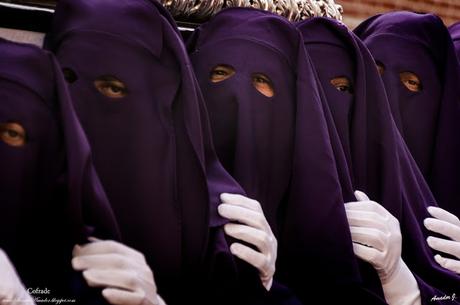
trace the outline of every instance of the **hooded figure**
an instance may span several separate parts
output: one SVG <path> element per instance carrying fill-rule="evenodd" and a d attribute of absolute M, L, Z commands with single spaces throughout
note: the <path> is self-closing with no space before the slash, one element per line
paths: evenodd
<path fill-rule="evenodd" d="M 191 58 L 209 113 L 214 141 L 217 153 L 224 166 L 241 185 L 249 196 L 259 201 L 279 242 L 278 264 L 275 279 L 291 288 L 306 303 L 312 300 L 337 304 L 349 302 L 345 299 L 360 289 L 355 289 L 360 283 L 356 262 L 351 249 L 350 235 L 343 205 L 342 195 L 322 109 L 314 72 L 305 52 L 299 32 L 286 20 L 270 13 L 248 8 L 231 8 L 218 13 L 213 19 L 196 30 L 188 46 Z M 345 288 L 337 293 L 338 300 L 333 296 L 328 296 L 326 301 L 321 291 Z M 366 294 L 361 291 L 360 300 Z"/>
<path fill-rule="evenodd" d="M 221 166 L 215 155 L 208 130 L 208 125 L 199 90 L 178 30 L 169 14 L 156 1 L 132 0 L 113 1 L 107 0 L 96 0 L 79 1 L 65 0 L 59 2 L 52 30 L 46 38 L 46 47 L 55 53 L 66 76 L 77 113 L 94 152 L 95 165 L 119 223 L 124 243 L 142 253 L 154 274 L 159 293 L 169 305 L 184 299 L 205 302 L 203 297 L 221 289 L 226 291 L 233 280 L 240 282 L 242 278 L 234 272 L 236 267 L 223 234 L 222 225 L 227 222 L 217 214 L 220 193 L 242 193 L 240 188 Z M 238 294 L 235 290 L 225 301 L 236 302 Z M 210 279 L 212 288 L 201 281 Z M 245 284 L 251 292 L 252 286 Z"/>
<path fill-rule="evenodd" d="M 15 43 L 0 39 L 1 56 L 0 61 L 0 148 L 2 173 L 0 191 L 2 195 L 0 231 L 0 248 L 9 256 L 25 286 L 33 288 L 39 287 L 48 288 L 50 292 L 49 297 L 63 297 L 88 304 L 93 301 L 85 298 L 82 279 L 71 270 L 72 247 L 77 243 L 86 242 L 90 235 L 102 238 L 119 239 L 117 226 L 112 212 L 91 162 L 89 146 L 76 117 L 67 90 L 66 83 L 54 58 L 51 54 L 31 45 Z"/>
<path fill-rule="evenodd" d="M 306 47 L 315 65 L 327 102 L 324 106 L 330 128 L 331 140 L 337 160 L 345 202 L 354 201 L 353 191 L 357 189 L 365 192 L 374 200 L 379 203 L 398 220 L 402 237 L 402 258 L 412 272 L 417 282 L 422 303 L 427 304 L 433 302 L 432 296 L 455 293 L 460 282 L 458 277 L 437 265 L 425 240 L 428 234 L 423 225 L 423 219 L 428 216 L 427 207 L 436 203 L 409 153 L 394 123 L 384 89 L 372 57 L 361 41 L 342 24 L 334 20 L 323 18 L 315 18 L 297 24 L 302 33 Z M 362 273 L 371 290 L 377 291 L 379 283 L 363 266 Z M 400 298 L 396 303 L 403 303 Z"/>
<path fill-rule="evenodd" d="M 460 22 L 456 22 L 448 28 L 449 32 L 455 47 L 457 57 L 460 61 Z"/>
<path fill-rule="evenodd" d="M 394 118 L 400 132 L 440 207 L 460 216 L 460 143 L 458 133 L 460 129 L 460 76 L 454 48 L 447 29 L 440 18 L 430 14 L 419 14 L 407 12 L 394 12 L 373 17 L 362 23 L 355 31 L 369 49 L 379 66 Z"/>

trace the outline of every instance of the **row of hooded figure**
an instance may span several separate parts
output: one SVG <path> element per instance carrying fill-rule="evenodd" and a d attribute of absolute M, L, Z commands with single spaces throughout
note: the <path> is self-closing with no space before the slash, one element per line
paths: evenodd
<path fill-rule="evenodd" d="M 352 32 L 340 22 L 325 18 L 313 18 L 294 24 L 272 13 L 246 8 L 227 8 L 196 29 L 185 44 L 173 18 L 155 0 L 60 0 L 44 49 L 0 39 L 0 161 L 2 174 L 0 180 L 0 304 L 45 303 L 148 305 L 203 304 L 460 304 L 460 77 L 453 40 L 460 35 L 460 27 L 451 27 L 452 35 L 437 16 L 398 11 L 371 17 Z"/>

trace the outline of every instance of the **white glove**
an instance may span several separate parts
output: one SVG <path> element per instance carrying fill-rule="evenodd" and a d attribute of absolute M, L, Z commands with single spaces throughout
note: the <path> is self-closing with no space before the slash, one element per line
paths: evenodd
<path fill-rule="evenodd" d="M 259 270 L 260 278 L 267 291 L 269 291 L 272 285 L 277 255 L 277 241 L 265 217 L 260 204 L 256 201 L 240 195 L 232 194 L 221 194 L 221 198 L 222 204 L 218 206 L 218 211 L 221 216 L 233 221 L 236 221 L 242 224 L 230 223 L 225 225 L 224 229 L 227 234 L 232 237 L 246 242 L 257 247 L 258 251 L 239 243 L 233 243 L 230 247 L 232 254 L 247 262 L 255 267 Z"/>
<path fill-rule="evenodd" d="M 438 207 L 428 207 L 428 211 L 434 218 L 427 218 L 424 220 L 424 224 L 427 229 L 434 232 L 447 236 L 450 239 L 445 239 L 429 236 L 427 240 L 429 246 L 434 249 L 451 255 L 457 257 L 459 260 L 443 257 L 439 254 L 434 257 L 437 263 L 443 267 L 456 273 L 460 274 L 460 225 L 460 221 L 458 217 Z"/>
<path fill-rule="evenodd" d="M 3 250 L 0 249 L 0 305 L 8 304 L 9 305 L 30 304 L 35 304 L 33 299 L 28 293 L 24 287 L 12 264 Z"/>
<path fill-rule="evenodd" d="M 78 245 L 74 246 L 72 264 L 73 268 L 78 271 L 83 271 L 83 276 L 90 287 L 99 287 L 103 288 L 102 293 L 104 297 L 110 304 L 121 305 L 165 305 L 165 303 L 158 294 L 152 271 L 147 264 L 143 254 L 118 242 L 112 241 L 102 241 L 95 238 L 90 238 L 91 243 L 81 246 Z"/>
<path fill-rule="evenodd" d="M 415 278 L 401 258 L 402 246 L 402 240 L 399 221 L 392 215 L 381 205 L 371 200 L 362 192 L 356 191 L 355 195 L 358 201 L 345 204 L 346 213 L 350 227 L 354 251 L 359 258 L 373 265 L 377 272 L 381 281 L 386 301 L 390 304 L 421 304 L 420 292 Z"/>

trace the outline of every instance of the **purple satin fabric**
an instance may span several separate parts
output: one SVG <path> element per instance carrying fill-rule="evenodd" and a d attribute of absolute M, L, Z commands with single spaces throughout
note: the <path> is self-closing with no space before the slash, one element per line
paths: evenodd
<path fill-rule="evenodd" d="M 171 17 L 157 1 L 105 1 L 59 1 L 52 32 L 47 36 L 46 46 L 54 52 L 63 68 L 72 70 L 77 79 L 69 85 L 76 109 L 94 152 L 95 165 L 120 225 L 123 242 L 143 253 L 154 273 L 159 292 L 170 305 L 193 299 L 205 303 L 214 296 L 220 297 L 224 303 L 244 302 L 260 294 L 261 285 L 255 269 L 237 260 L 231 254 L 221 226 L 227 222 L 217 214 L 220 193 L 243 193 L 240 187 L 223 168 L 216 157 L 209 132 L 208 122 L 201 95 L 178 30 Z M 113 76 L 127 84 L 127 95 L 121 99 L 113 99 L 100 94 L 93 83 L 99 76 Z M 224 293 L 229 298 L 221 298 Z"/>
<path fill-rule="evenodd" d="M 456 22 L 448 28 L 449 32 L 455 47 L 457 57 L 460 61 L 460 22 Z"/>
<path fill-rule="evenodd" d="M 74 112 L 64 79 L 53 56 L 34 46 L 0 40 L 0 94 L 2 102 L 0 109 L 0 120 L 2 124 L 13 122 L 20 124 L 26 130 L 26 143 L 20 147 L 13 147 L 4 141 L 0 142 L 1 167 L 3 175 L 0 179 L 0 190 L 2 197 L 0 231 L 0 248 L 4 250 L 12 261 L 21 279 L 26 287 L 39 287 L 48 288 L 53 298 L 65 297 L 89 304 L 102 302 L 101 297 L 89 298 L 83 281 L 71 267 L 72 249 L 75 244 L 86 242 L 89 236 L 114 239 L 119 238 L 118 229 L 112 212 L 91 162 L 89 146 Z"/>
<path fill-rule="evenodd" d="M 304 303 L 314 302 L 331 303 L 349 303 L 353 294 L 360 290 L 360 278 L 357 272 L 357 264 L 352 250 L 349 230 L 343 206 L 343 200 L 327 129 L 321 105 L 321 100 L 312 66 L 304 49 L 300 35 L 294 26 L 281 17 L 254 9 L 232 8 L 220 12 L 212 20 L 198 28 L 190 39 L 188 48 L 209 112 L 213 136 L 218 156 L 226 168 L 243 187 L 248 196 L 259 201 L 279 242 L 278 264 L 275 279 L 293 289 Z M 268 97 L 257 91 L 251 82 L 253 73 L 263 73 L 271 79 L 274 89 L 274 97 Z M 212 69 L 219 65 L 230 65 L 237 73 L 222 82 L 214 83 L 209 80 Z M 324 292 L 335 289 L 338 293 L 325 299 Z M 340 286 L 348 287 L 347 291 L 339 292 Z"/>
<path fill-rule="evenodd" d="M 372 57 L 361 41 L 342 24 L 330 19 L 322 18 L 315 18 L 297 24 L 302 33 L 307 51 L 310 53 L 326 98 L 325 112 L 329 119 L 331 139 L 337 161 L 345 202 L 356 201 L 353 194 L 354 189 L 364 191 L 371 199 L 379 203 L 400 221 L 403 240 L 403 259 L 412 271 L 418 282 L 423 304 L 430 304 L 432 296 L 454 293 L 459 282 L 458 276 L 441 268 L 433 259 L 434 254 L 427 245 L 425 240 L 428 234 L 423 225 L 423 219 L 428 216 L 426 209 L 429 205 L 436 205 L 435 201 L 409 153 L 394 123 L 385 90 Z M 366 267 L 362 265 L 362 275 L 372 291 L 379 293 L 379 280 Z M 330 80 L 337 77 L 347 77 L 351 84 L 351 91 L 340 91 L 332 85 Z"/>
<path fill-rule="evenodd" d="M 459 70 L 453 44 L 448 32 L 440 18 L 430 14 L 418 14 L 406 12 L 396 12 L 375 16 L 362 23 L 355 31 L 368 47 L 375 59 L 385 65 L 385 71 L 382 76 L 395 121 L 408 147 L 440 206 L 455 214 L 460 216 L 460 141 L 458 137 L 460 126 Z M 399 73 L 407 71 L 417 74 L 422 83 L 422 90 L 418 92 L 410 92 L 401 82 Z"/>

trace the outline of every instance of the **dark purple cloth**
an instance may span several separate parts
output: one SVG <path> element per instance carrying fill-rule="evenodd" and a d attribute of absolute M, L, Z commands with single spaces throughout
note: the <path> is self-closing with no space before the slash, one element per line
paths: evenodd
<path fill-rule="evenodd" d="M 395 121 L 408 147 L 440 206 L 460 217 L 460 139 L 458 135 L 460 128 L 460 76 L 454 47 L 447 29 L 439 17 L 429 14 L 419 14 L 407 12 L 394 12 L 373 17 L 362 23 L 355 31 L 365 43 L 376 60 L 385 66 L 385 71 L 382 76 Z M 406 71 L 414 73 L 421 79 L 422 87 L 421 92 L 411 92 L 401 82 L 399 73 Z"/>
<path fill-rule="evenodd" d="M 454 45 L 456 52 L 457 58 L 460 62 L 460 22 L 456 22 L 448 28 L 450 35 L 454 44 Z"/>
<path fill-rule="evenodd" d="M 356 201 L 353 194 L 354 189 L 364 191 L 371 199 L 379 203 L 400 221 L 403 240 L 403 248 L 402 257 L 417 279 L 421 293 L 423 304 L 430 304 L 432 296 L 456 293 L 459 286 L 459 277 L 452 273 L 441 268 L 433 259 L 434 255 L 424 240 L 429 235 L 423 226 L 423 219 L 428 216 L 426 209 L 428 205 L 435 205 L 435 201 L 410 155 L 394 123 L 383 85 L 372 57 L 361 41 L 341 23 L 328 18 L 315 18 L 297 24 L 302 33 L 306 47 L 313 61 L 327 101 L 325 112 L 330 124 L 331 140 L 336 156 L 345 202 Z M 378 292 L 379 281 L 369 269 L 362 266 L 362 275 L 372 291 Z M 340 91 L 330 82 L 335 77 L 347 77 L 350 82 L 350 90 Z"/>
<path fill-rule="evenodd" d="M 91 162 L 89 146 L 74 112 L 61 71 L 52 55 L 34 46 L 0 40 L 0 124 L 14 122 L 22 125 L 26 133 L 26 143 L 20 147 L 13 147 L 4 141 L 0 142 L 1 167 L 0 190 L 2 196 L 0 230 L 0 248 L 4 250 L 11 259 L 26 287 L 50 289 L 50 297 L 64 297 L 74 299 L 78 302 L 90 302 L 83 294 L 73 295 L 72 285 L 77 285 L 84 289 L 83 281 L 71 268 L 72 249 L 75 244 L 85 242 L 89 236 L 114 239 L 118 239 L 118 231 L 115 219 Z M 2 128 L 2 140 L 8 132 Z"/>
<path fill-rule="evenodd" d="M 356 261 L 352 250 L 349 229 L 344 210 L 342 195 L 322 109 L 314 72 L 305 52 L 300 34 L 293 25 L 279 16 L 254 9 L 232 8 L 220 12 L 212 20 L 198 28 L 190 39 L 189 48 L 191 59 L 207 105 L 217 154 L 226 168 L 243 187 L 248 196 L 259 201 L 279 242 L 278 264 L 275 279 L 291 288 L 305 303 L 316 302 L 337 304 L 350 302 L 345 293 L 354 294 L 360 282 Z M 271 79 L 275 91 L 273 97 L 267 97 L 256 90 L 251 81 L 253 73 L 263 73 Z M 214 83 L 209 80 L 212 69 L 219 65 L 230 65 L 236 72 L 232 77 L 219 83 Z M 334 295 L 325 297 L 324 291 L 337 291 Z M 349 290 L 339 292 L 340 286 L 347 286 Z"/>
<path fill-rule="evenodd" d="M 106 0 L 71 1 L 63 0 L 57 6 L 53 29 L 46 38 L 46 46 L 55 53 L 62 67 L 69 74 L 70 89 L 79 118 L 92 146 L 96 167 L 120 225 L 123 242 L 145 254 L 147 260 L 154 273 L 159 292 L 169 305 L 185 301 L 206 303 L 205 296 L 219 295 L 219 290 L 227 295 L 221 302 L 242 303 L 236 287 L 244 283 L 248 290 L 241 293 L 249 294 L 262 287 L 255 269 L 236 261 L 230 252 L 221 227 L 226 221 L 217 214 L 220 193 L 242 193 L 241 188 L 227 173 L 218 161 L 213 148 L 206 114 L 200 92 L 178 30 L 171 17 L 157 1 L 129 0 L 114 1 Z M 112 99 L 101 94 L 94 86 L 94 81 L 101 76 L 114 76 L 127 86 L 126 96 L 120 99 Z"/>

